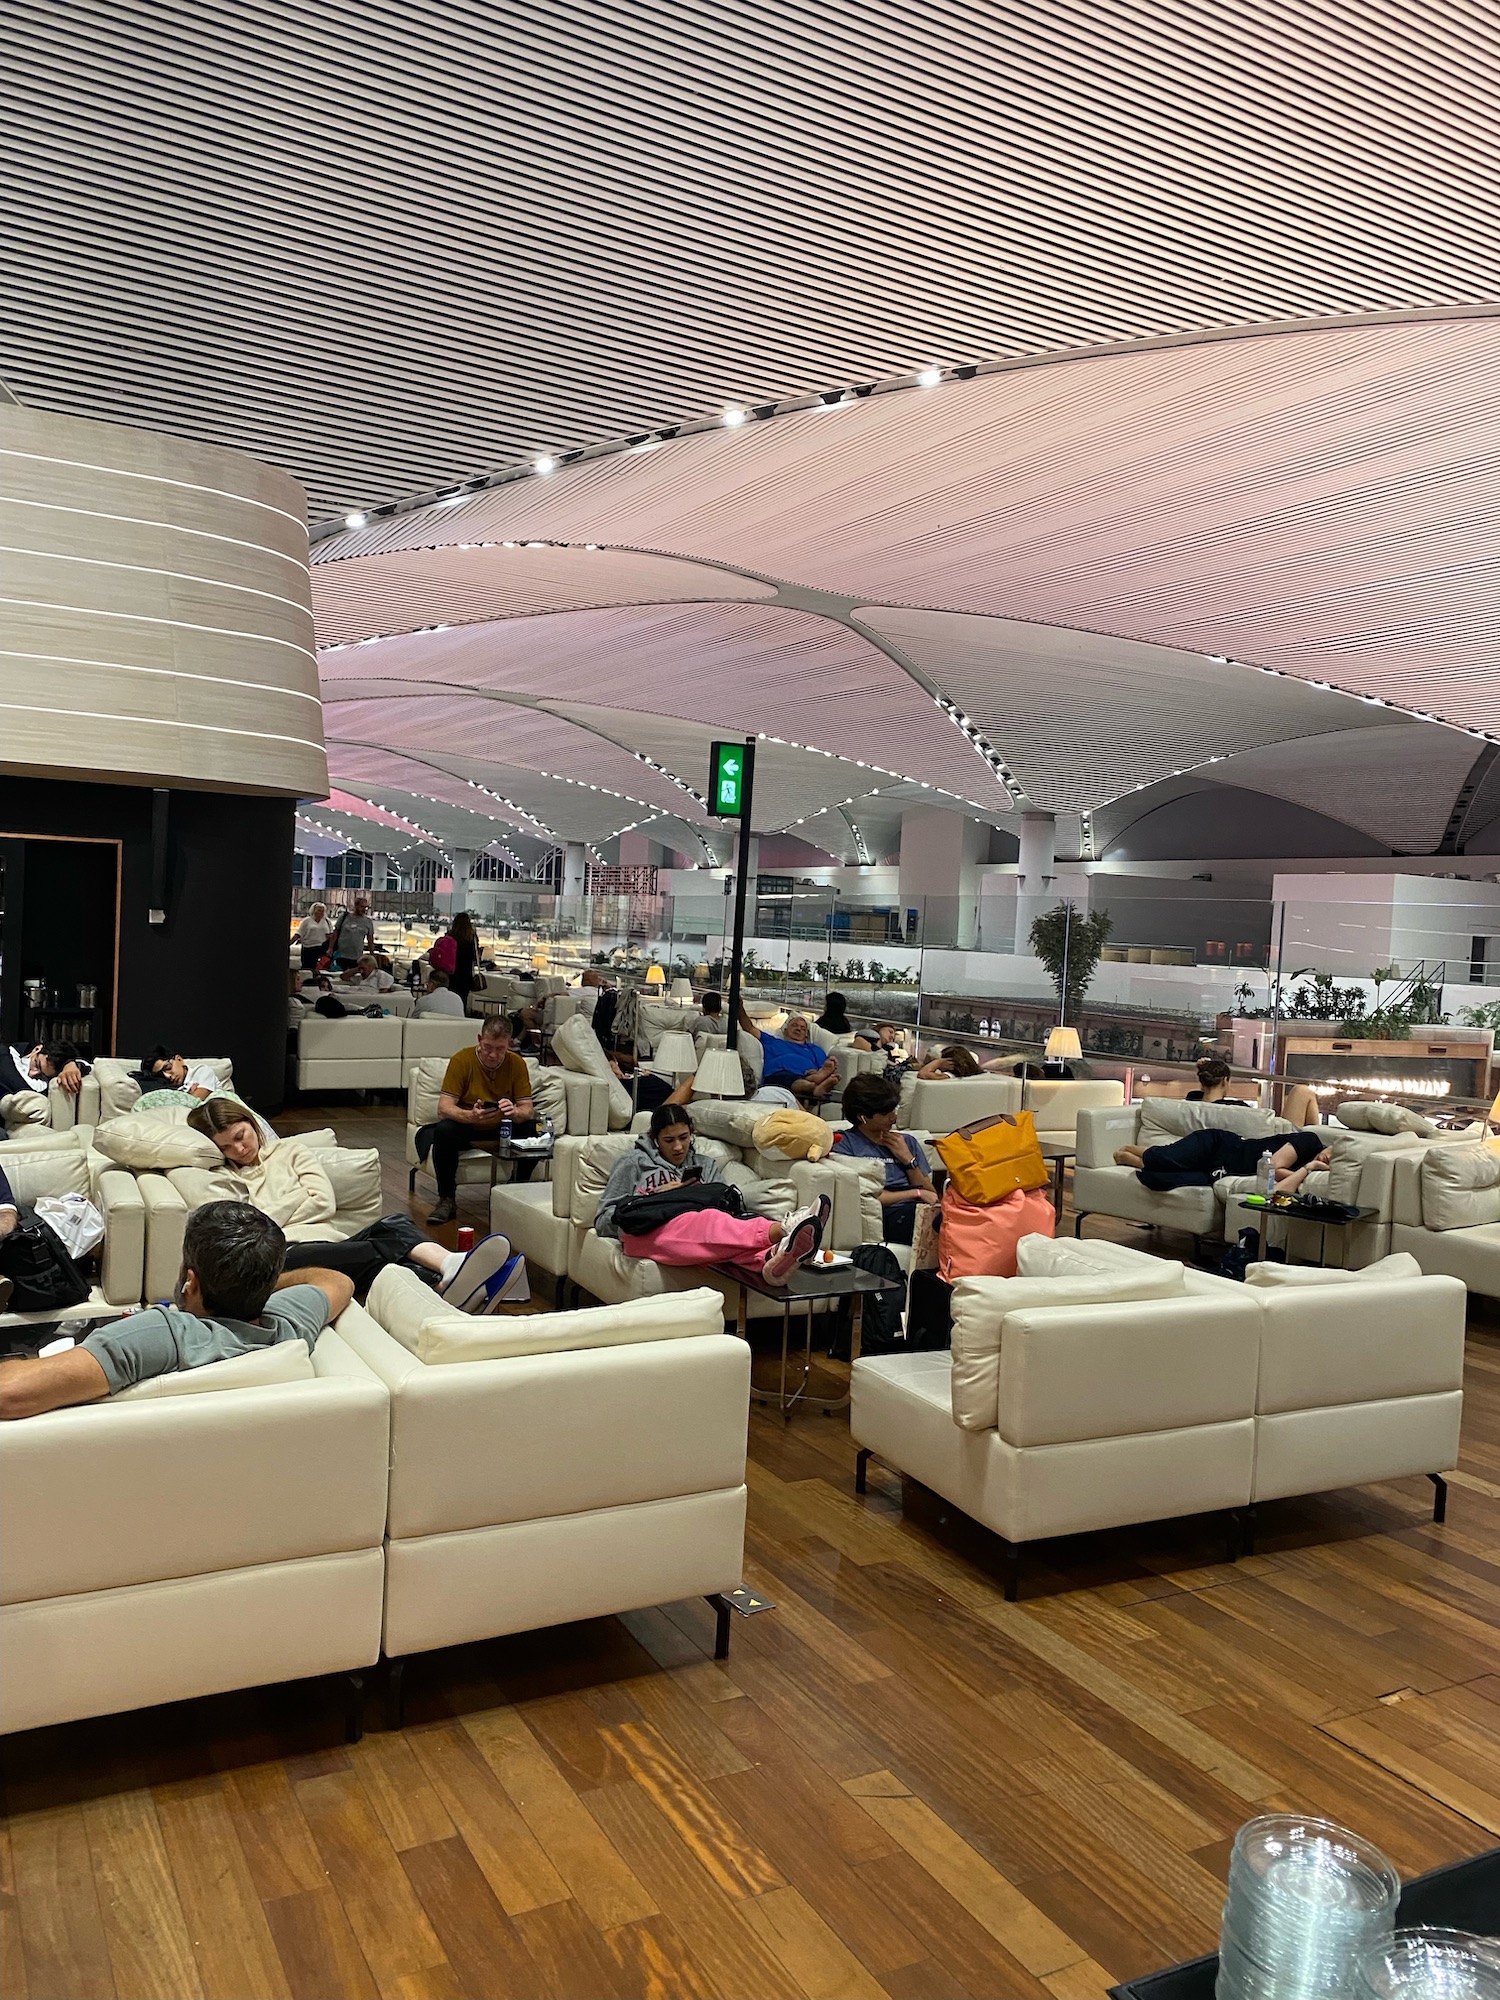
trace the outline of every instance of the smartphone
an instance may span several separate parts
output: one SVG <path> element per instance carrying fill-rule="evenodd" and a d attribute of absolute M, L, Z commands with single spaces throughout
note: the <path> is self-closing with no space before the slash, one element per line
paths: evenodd
<path fill-rule="evenodd" d="M 684 1170 L 681 1179 L 684 1185 L 701 1181 L 702 1177 L 702 1167 L 694 1166 Z"/>

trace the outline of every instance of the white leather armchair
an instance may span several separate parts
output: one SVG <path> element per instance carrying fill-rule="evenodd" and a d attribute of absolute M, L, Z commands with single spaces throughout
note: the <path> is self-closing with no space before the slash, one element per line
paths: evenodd
<path fill-rule="evenodd" d="M 554 1135 L 603 1132 L 608 1124 L 608 1088 L 598 1079 L 526 1058 L 533 1104 L 538 1117 L 551 1119 Z M 415 1139 L 420 1128 L 439 1119 L 441 1091 L 449 1055 L 424 1055 L 409 1069 L 407 1083 L 406 1159 L 409 1167 L 409 1187 L 414 1189 L 420 1165 Z M 458 1174 L 459 1185 L 509 1183 L 511 1176 L 511 1163 L 498 1161 L 494 1151 L 475 1146 L 460 1154 Z M 536 1171 L 538 1179 L 516 1185 L 515 1192 L 546 1185 L 547 1170 L 544 1162 Z M 459 1048 L 470 1045 L 473 1033 L 471 1024 Z"/>
<path fill-rule="evenodd" d="M 314 1380 L 141 1400 L 129 1396 L 6 1424 L 0 1464 L 0 1731 L 9 1732 L 253 1685 L 333 1672 L 361 1673 L 379 1658 L 390 1404 L 386 1389 L 331 1330 L 313 1350 Z"/>
<path fill-rule="evenodd" d="M 1144 1188 L 1133 1169 L 1113 1164 L 1115 1151 L 1123 1145 L 1149 1146 L 1166 1142 L 1206 1123 L 1246 1134 L 1286 1134 L 1294 1129 L 1288 1122 L 1258 1110 L 1153 1099 L 1141 1104 L 1082 1108 L 1077 1116 L 1073 1196 L 1076 1236 L 1089 1215 L 1102 1214 L 1150 1226 L 1182 1230 L 1201 1238 L 1218 1237 L 1222 1227 L 1220 1202 L 1212 1186 L 1188 1187 L 1159 1192 Z"/>
<path fill-rule="evenodd" d="M 967 1123 L 1001 1114 L 1013 1115 L 1022 1108 L 1022 1085 L 1018 1079 L 1006 1076 L 924 1079 L 909 1071 L 903 1081 L 898 1117 L 902 1130 L 917 1130 L 943 1138 Z"/>
<path fill-rule="evenodd" d="M 1086 1109 L 1123 1107 L 1124 1084 L 1118 1079 L 1027 1079 L 1022 1081 L 1022 1108 L 1033 1113 L 1038 1139 L 1071 1145 L 1075 1141 L 1078 1114 Z"/>
<path fill-rule="evenodd" d="M 25 1324 L 61 1318 L 86 1318 L 101 1307 L 138 1305 L 142 1302 L 145 1260 L 146 1214 L 135 1176 L 106 1164 L 94 1174 L 84 1149 L 81 1134 L 67 1134 L 72 1143 L 32 1147 L 17 1139 L 0 1148 L 0 1163 L 25 1216 L 41 1197 L 78 1193 L 92 1200 L 104 1218 L 105 1238 L 96 1255 L 98 1275 L 87 1302 L 73 1308 L 0 1314 L 0 1326 Z"/>
<path fill-rule="evenodd" d="M 1392 1186 L 1391 1250 L 1413 1254 L 1425 1273 L 1457 1277 L 1470 1292 L 1500 1299 L 1500 1151 L 1487 1144 L 1402 1151 L 1391 1158 Z"/>
<path fill-rule="evenodd" d="M 96 1125 L 129 1113 L 143 1094 L 133 1074 L 140 1069 L 143 1057 L 100 1057 L 79 1096 L 77 1124 Z M 233 1088 L 233 1065 L 229 1057 L 188 1057 L 189 1066 L 203 1062 L 211 1062 L 222 1088 Z"/>
<path fill-rule="evenodd" d="M 391 1435 L 384 1640 L 397 1690 L 405 1656 L 443 1646 L 734 1589 L 742 1575 L 749 1349 L 723 1333 L 719 1295 L 704 1290 L 614 1310 L 478 1319 L 455 1313 L 409 1272 L 391 1268 L 375 1279 L 364 1314 L 351 1307 L 346 1336 L 359 1357 L 390 1391 Z"/>

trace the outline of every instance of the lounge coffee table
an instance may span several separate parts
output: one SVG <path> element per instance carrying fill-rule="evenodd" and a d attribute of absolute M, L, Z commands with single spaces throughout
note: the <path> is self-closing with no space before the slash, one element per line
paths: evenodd
<path fill-rule="evenodd" d="M 733 1264 L 723 1263 L 710 1267 L 716 1275 L 739 1287 L 736 1325 L 739 1336 L 748 1340 L 748 1296 L 750 1291 L 779 1303 L 782 1309 L 780 1384 L 778 1391 L 751 1387 L 754 1400 L 779 1406 L 787 1422 L 798 1402 L 827 1414 L 848 1407 L 849 1393 L 837 1398 L 812 1397 L 806 1391 L 810 1376 L 814 1307 L 819 1302 L 849 1297 L 853 1302 L 851 1334 L 851 1366 L 859 1358 L 862 1330 L 863 1298 L 868 1294 L 901 1287 L 896 1282 L 850 1265 L 828 1270 L 801 1267 L 780 1287 Z M 805 1306 L 806 1328 L 801 1379 L 789 1395 L 787 1384 L 791 1314 L 795 1306 Z"/>
<path fill-rule="evenodd" d="M 1255 1219 L 1258 1233 L 1257 1262 L 1266 1259 L 1268 1244 L 1268 1225 L 1272 1220 L 1303 1221 L 1317 1225 L 1320 1230 L 1318 1268 L 1325 1267 L 1329 1228 L 1347 1231 L 1379 1218 L 1380 1210 L 1375 1207 L 1360 1207 L 1345 1215 L 1326 1213 L 1317 1203 L 1309 1203 L 1295 1198 L 1267 1207 L 1258 1207 L 1242 1202 Z M 1345 1237 L 1343 1264 L 1347 1268 L 1349 1240 Z"/>
<path fill-rule="evenodd" d="M 1059 1224 L 1062 1218 L 1064 1169 L 1067 1162 L 1076 1157 L 1076 1140 L 1058 1141 L 1044 1139 L 1038 1142 L 1043 1160 L 1052 1166 L 1053 1197 L 1055 1216 Z"/>

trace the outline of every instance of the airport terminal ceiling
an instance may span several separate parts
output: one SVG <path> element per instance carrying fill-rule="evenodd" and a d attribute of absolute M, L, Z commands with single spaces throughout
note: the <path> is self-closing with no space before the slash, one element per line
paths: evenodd
<path fill-rule="evenodd" d="M 292 473 L 308 489 L 331 796 L 307 812 L 365 845 L 486 846 L 526 868 L 560 839 L 604 850 L 626 828 L 702 862 L 725 853 L 700 799 L 713 735 L 761 735 L 760 824 L 852 861 L 882 851 L 914 801 L 1016 827 L 1021 808 L 1058 812 L 1099 855 L 1138 816 L 1193 789 L 1288 802 L 1399 853 L 1492 851 L 1500 820 L 1495 448 L 1500 384 L 1500 26 L 1487 14 L 1375 4 L 955 7 L 430 5 L 21 5 L 12 16 L 12 262 L 0 372 L 21 403 L 237 447 Z"/>

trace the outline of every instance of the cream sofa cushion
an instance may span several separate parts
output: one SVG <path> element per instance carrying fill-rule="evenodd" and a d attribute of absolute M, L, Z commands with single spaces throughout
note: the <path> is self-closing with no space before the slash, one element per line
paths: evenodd
<path fill-rule="evenodd" d="M 1421 1163 L 1422 1205 L 1424 1222 L 1429 1229 L 1446 1230 L 1500 1223 L 1500 1151 L 1488 1145 L 1461 1144 L 1429 1147 Z"/>
<path fill-rule="evenodd" d="M 1249 1137 L 1291 1132 L 1297 1129 L 1288 1121 L 1256 1108 L 1155 1097 L 1143 1100 L 1135 1142 L 1143 1148 L 1170 1143 L 1191 1132 L 1207 1128 L 1225 1130 Z"/>
<path fill-rule="evenodd" d="M 72 1141 L 70 1145 L 51 1147 L 31 1144 L 24 1136 L 0 1148 L 0 1161 L 13 1192 L 23 1211 L 30 1210 L 41 1197 L 71 1194 L 90 1195 L 88 1156 L 72 1131 L 62 1136 Z"/>
<path fill-rule="evenodd" d="M 567 1121 L 567 1104 L 563 1069 L 545 1066 L 531 1058 L 526 1058 L 535 1117 L 550 1119 L 555 1134 L 566 1131 Z"/>
<path fill-rule="evenodd" d="M 179 1121 L 155 1115 L 131 1114 L 108 1121 L 95 1129 L 94 1148 L 119 1165 L 135 1171 L 165 1171 L 176 1168 L 195 1167 L 212 1170 L 222 1165 L 222 1156 L 213 1141 Z M 184 1115 L 193 1106 L 184 1105 Z"/>
<path fill-rule="evenodd" d="M 381 1157 L 377 1149 L 319 1148 L 319 1163 L 326 1173 L 333 1190 L 337 1214 L 343 1216 L 371 1212 L 371 1220 L 379 1216 L 382 1198 Z"/>
<path fill-rule="evenodd" d="M 1026 1278 L 1054 1277 L 1071 1278 L 1090 1277 L 1120 1270 L 1137 1272 L 1159 1268 L 1163 1260 L 1140 1250 L 1102 1238 L 1049 1237 L 1039 1234 L 1022 1236 L 1017 1247 L 1018 1275 Z"/>
<path fill-rule="evenodd" d="M 701 1134 L 744 1152 L 754 1150 L 754 1129 L 766 1116 L 767 1106 L 754 1104 L 746 1100 L 695 1099 L 688 1108 L 695 1134 Z"/>
<path fill-rule="evenodd" d="M 1438 1136 L 1439 1128 L 1408 1107 L 1376 1101 L 1355 1100 L 1342 1103 L 1337 1112 L 1338 1123 L 1349 1130 L 1388 1135 L 1411 1133 L 1430 1139 Z"/>
<path fill-rule="evenodd" d="M 952 1392 L 954 1421 L 967 1430 L 995 1429 L 997 1421 L 1003 1327 L 1008 1313 L 1052 1306 L 1098 1305 L 1181 1296 L 1185 1290 L 1184 1266 L 1179 1262 L 1149 1257 L 1146 1270 L 1099 1270 L 1096 1274 L 1064 1277 L 963 1278 L 954 1286 L 952 1302 Z"/>
<path fill-rule="evenodd" d="M 490 1317 L 465 1315 L 447 1306 L 412 1270 L 390 1265 L 377 1276 L 368 1294 L 367 1311 L 398 1343 L 429 1365 L 599 1347 L 723 1332 L 723 1297 L 718 1291 L 700 1288 L 573 1312 Z"/>
<path fill-rule="evenodd" d="M 15 1129 L 30 1125 L 46 1126 L 49 1116 L 47 1093 L 26 1089 L 0 1098 L 0 1116 L 8 1127 Z"/>
<path fill-rule="evenodd" d="M 629 1092 L 614 1074 L 587 1017 L 576 1015 L 559 1027 L 553 1038 L 553 1050 L 565 1068 L 598 1078 L 607 1085 L 609 1092 L 609 1121 L 611 1130 L 623 1130 L 629 1123 L 633 1110 Z"/>
<path fill-rule="evenodd" d="M 1256 1261 L 1246 1268 L 1245 1282 L 1253 1288 L 1273 1288 L 1373 1282 L 1396 1282 L 1422 1277 L 1422 1271 L 1417 1259 L 1406 1252 L 1391 1254 L 1359 1269 L 1325 1268 Z"/>
<path fill-rule="evenodd" d="M 169 1372 L 124 1389 L 107 1400 L 110 1405 L 129 1400 L 145 1400 L 315 1380 L 315 1372 L 307 1343 L 301 1339 L 281 1342 L 258 1351 L 192 1369 Z"/>
<path fill-rule="evenodd" d="M 1366 1162 L 1376 1155 L 1411 1149 L 1420 1149 L 1425 1143 L 1416 1133 L 1407 1131 L 1389 1134 L 1372 1131 L 1347 1131 L 1335 1128 L 1322 1128 L 1332 1157 L 1327 1173 L 1327 1196 L 1333 1200 L 1358 1204 L 1360 1197 L 1360 1184 Z"/>

